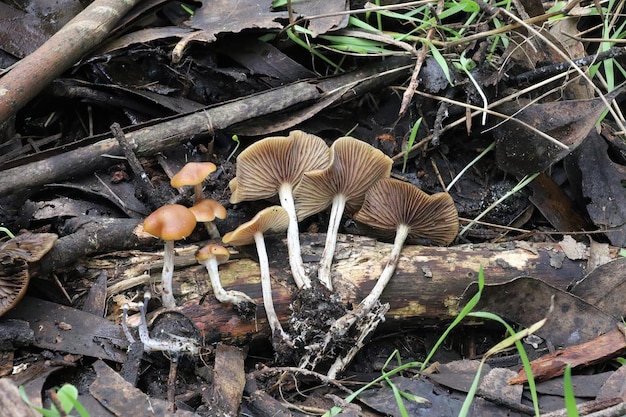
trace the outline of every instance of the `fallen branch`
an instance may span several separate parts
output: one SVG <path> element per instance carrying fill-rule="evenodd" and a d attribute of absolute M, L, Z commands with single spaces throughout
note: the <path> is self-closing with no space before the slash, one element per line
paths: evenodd
<path fill-rule="evenodd" d="M 352 73 L 322 80 L 303 81 L 236 100 L 189 114 L 178 116 L 156 124 L 139 126 L 125 131 L 126 137 L 139 157 L 153 155 L 171 148 L 194 137 L 213 134 L 217 130 L 223 130 L 235 124 L 257 117 L 281 113 L 295 106 L 310 105 L 316 108 L 316 102 L 327 98 L 325 107 L 356 97 L 374 88 L 379 88 L 406 74 L 408 59 L 403 57 L 394 57 Z M 115 138 L 109 138 L 90 143 L 91 138 L 84 140 L 90 144 L 60 154 L 44 153 L 36 155 L 38 160 L 4 170 L 0 176 L 0 195 L 7 195 L 48 183 L 58 182 L 66 178 L 87 174 L 106 167 L 112 163 L 108 156 L 119 156 L 123 154 L 118 142 Z M 281 124 L 279 130 L 289 128 L 289 125 Z M 317 106 L 316 111 L 321 111 L 322 107 Z"/>
<path fill-rule="evenodd" d="M 20 61 L 6 74 L 0 80 L 0 124 L 7 120 L 33 98 L 54 79 L 81 59 L 91 50 L 105 40 L 118 21 L 139 1 L 135 0 L 96 0 L 88 6 L 35 51 Z"/>
<path fill-rule="evenodd" d="M 558 244 L 517 242 L 502 244 L 481 244 L 440 247 L 406 246 L 403 250 L 396 272 L 381 298 L 381 302 L 391 304 L 383 327 L 421 326 L 425 323 L 441 323 L 454 318 L 458 313 L 458 301 L 468 285 L 477 279 L 479 265 L 483 266 L 487 283 L 502 283 L 522 275 L 534 277 L 562 289 L 585 276 L 586 261 L 567 259 Z M 210 283 L 205 268 L 197 264 L 193 256 L 200 244 L 183 246 L 177 250 L 174 292 L 182 305 L 182 309 L 206 335 L 232 343 L 269 336 L 269 330 L 263 309 L 257 309 L 257 320 L 249 321 L 239 318 L 230 306 L 222 306 L 210 293 Z M 340 234 L 333 270 L 336 290 L 346 302 L 358 302 L 369 293 L 384 267 L 391 245 L 366 237 Z M 134 286 L 140 288 L 153 284 L 160 276 L 162 257 L 159 253 L 132 252 L 124 254 L 112 253 L 108 261 L 104 256 L 80 262 L 81 266 L 90 269 L 94 274 L 103 269 L 109 269 L 110 284 L 117 286 L 132 278 L 143 276 Z M 291 314 L 290 305 L 294 301 L 296 288 L 291 276 L 285 244 L 279 240 L 270 240 L 273 298 L 280 321 L 285 325 Z M 246 257 L 237 259 L 233 256 L 230 262 L 220 266 L 220 276 L 225 287 L 244 292 L 262 306 L 262 298 L 258 263 Z M 301 234 L 303 258 L 309 268 L 319 261 L 323 248 L 324 234 Z"/>

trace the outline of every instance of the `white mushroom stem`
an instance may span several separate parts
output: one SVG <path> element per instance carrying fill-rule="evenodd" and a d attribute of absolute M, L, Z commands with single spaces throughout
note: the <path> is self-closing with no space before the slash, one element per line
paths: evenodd
<path fill-rule="evenodd" d="M 161 298 L 163 306 L 167 309 L 176 309 L 176 302 L 173 293 L 173 281 L 174 259 L 174 240 L 166 240 L 164 248 L 164 260 L 162 273 L 161 290 Z"/>
<path fill-rule="evenodd" d="M 255 304 L 253 300 L 249 296 L 242 292 L 233 290 L 227 291 L 223 288 L 219 275 L 218 264 L 217 260 L 213 257 L 206 260 L 200 261 L 198 262 L 205 266 L 209 275 L 213 292 L 217 300 L 223 303 L 230 303 L 236 306 L 243 305 L 247 303 Z"/>
<path fill-rule="evenodd" d="M 123 332 L 129 343 L 130 344 L 136 343 L 135 342 L 135 340 L 128 327 L 128 322 L 127 324 L 129 305 L 128 303 L 124 303 L 123 308 L 122 322 L 122 326 Z"/>
<path fill-rule="evenodd" d="M 284 331 L 276 313 L 274 308 L 268 257 L 263 235 L 263 232 L 255 232 L 254 237 L 259 259 L 263 300 L 265 310 L 269 325 L 272 331 L 272 336 L 279 335 L 284 341 L 289 341 L 290 337 Z"/>
<path fill-rule="evenodd" d="M 408 225 L 404 224 L 400 224 L 397 228 L 393 247 L 388 261 L 376 284 L 367 297 L 361 301 L 358 307 L 361 311 L 368 312 L 372 310 L 375 304 L 379 299 L 381 295 L 394 273 L 405 241 L 408 236 L 410 229 Z"/>
<path fill-rule="evenodd" d="M 294 202 L 291 183 L 283 183 L 279 189 L 279 197 L 281 205 L 286 211 L 289 217 L 289 224 L 287 232 L 288 251 L 289 255 L 289 261 L 293 277 L 296 284 L 299 289 L 311 288 L 311 282 L 305 272 L 301 254 L 299 235 L 298 221 Z"/>
<path fill-rule="evenodd" d="M 165 351 L 171 354 L 176 354 L 187 353 L 193 355 L 197 354 L 200 348 L 194 339 L 179 336 L 171 334 L 167 334 L 168 339 L 154 339 L 150 337 L 147 325 L 146 311 L 148 302 L 150 298 L 150 293 L 146 292 L 144 296 L 145 301 L 139 303 L 140 313 L 141 320 L 137 330 L 145 352 Z"/>
<path fill-rule="evenodd" d="M 215 224 L 211 221 L 207 221 L 205 222 L 204 223 L 205 227 L 211 239 L 220 239 L 221 237 L 220 233 Z"/>
<path fill-rule="evenodd" d="M 319 281 L 332 291 L 333 287 L 331 276 L 331 269 L 335 251 L 338 231 L 340 225 L 346 202 L 346 197 L 342 194 L 338 194 L 333 199 L 330 215 L 328 228 L 326 236 L 325 248 L 321 256 L 318 272 L 318 277 Z"/>

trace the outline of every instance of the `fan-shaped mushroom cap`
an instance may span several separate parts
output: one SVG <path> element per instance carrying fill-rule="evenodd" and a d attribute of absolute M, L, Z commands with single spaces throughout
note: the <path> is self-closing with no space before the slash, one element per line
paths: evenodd
<path fill-rule="evenodd" d="M 184 186 L 193 186 L 202 183 L 207 176 L 216 170 L 215 164 L 208 162 L 189 162 L 176 174 L 171 178 L 170 183 L 172 187 L 177 188 Z"/>
<path fill-rule="evenodd" d="M 213 221 L 215 218 L 224 219 L 226 218 L 227 212 L 225 208 L 217 201 L 212 199 L 201 199 L 196 202 L 189 210 L 193 212 L 198 222 L 206 222 Z"/>
<path fill-rule="evenodd" d="M 222 242 L 236 246 L 242 246 L 254 243 L 254 235 L 259 232 L 264 234 L 271 233 L 278 233 L 286 230 L 289 223 L 289 218 L 285 209 L 280 206 L 272 206 L 262 210 L 258 213 L 249 221 L 241 225 L 236 229 L 224 235 Z"/>
<path fill-rule="evenodd" d="M 288 137 L 269 137 L 259 141 L 249 147 L 240 154 L 237 159 L 236 181 L 231 184 L 232 195 L 230 201 L 235 203 L 269 198 L 277 194 L 281 184 L 288 182 L 294 187 L 299 182 L 304 172 L 324 168 L 329 164 L 329 150 L 325 142 L 319 137 L 300 131 L 291 131 Z"/>
<path fill-rule="evenodd" d="M 409 227 L 408 239 L 427 239 L 434 245 L 446 245 L 452 243 L 458 232 L 458 214 L 452 198 L 446 193 L 437 193 L 430 196 L 411 184 L 393 179 L 382 179 L 375 183 L 367 192 L 361 209 L 354 215 L 354 219 L 370 227 L 383 238 L 393 238 L 399 225 L 404 224 Z"/>
<path fill-rule="evenodd" d="M 228 261 L 230 256 L 228 249 L 218 244 L 210 243 L 201 248 L 196 254 L 196 260 L 200 261 L 204 261 L 210 259 L 208 258 L 214 257 L 218 264 L 222 264 Z"/>
<path fill-rule="evenodd" d="M 294 191 L 294 198 L 299 221 L 303 219 L 328 208 L 336 195 L 343 194 L 346 202 L 344 211 L 351 214 L 358 210 L 362 204 L 366 190 L 379 179 L 389 177 L 393 161 L 382 152 L 367 143 L 351 137 L 341 137 L 330 146 L 331 156 L 330 165 L 324 169 L 306 172 L 299 184 Z"/>
<path fill-rule="evenodd" d="M 183 239 L 192 233 L 196 225 L 196 218 L 193 212 L 188 208 L 184 206 L 176 204 L 172 204 L 161 207 L 148 216 L 144 221 L 143 225 L 146 232 L 167 241 Z"/>
<path fill-rule="evenodd" d="M 28 262 L 35 262 L 41 259 L 55 244 L 58 238 L 57 234 L 47 233 L 36 233 L 26 232 L 18 235 L 6 242 L 0 243 L 0 316 L 10 310 L 19 302 L 26 292 L 29 281 L 29 273 Z"/>

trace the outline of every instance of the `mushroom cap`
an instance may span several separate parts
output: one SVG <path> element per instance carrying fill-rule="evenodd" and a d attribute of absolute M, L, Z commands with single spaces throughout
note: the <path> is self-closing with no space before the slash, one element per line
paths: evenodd
<path fill-rule="evenodd" d="M 195 216 L 198 222 L 204 222 L 213 221 L 215 218 L 224 219 L 226 218 L 227 212 L 225 208 L 217 201 L 212 199 L 201 199 L 196 202 L 189 210 L 191 210 Z"/>
<path fill-rule="evenodd" d="M 412 184 L 389 178 L 379 180 L 367 192 L 361 209 L 354 215 L 354 219 L 372 228 L 375 233 L 385 238 L 393 238 L 399 224 L 405 224 L 409 226 L 408 239 L 426 239 L 436 245 L 446 245 L 452 242 L 458 233 L 458 214 L 452 198 L 446 193 L 437 193 L 430 196 Z"/>
<path fill-rule="evenodd" d="M 294 197 L 298 219 L 300 220 L 322 211 L 331 205 L 335 195 L 343 194 L 346 199 L 345 212 L 351 214 L 358 210 L 361 206 L 367 189 L 379 179 L 389 177 L 393 161 L 381 151 L 364 142 L 352 137 L 341 137 L 330 146 L 331 156 L 330 165 L 324 169 L 305 172 L 302 179 L 294 191 Z"/>
<path fill-rule="evenodd" d="M 208 175 L 216 170 L 216 165 L 210 162 L 189 162 L 176 174 L 171 178 L 170 183 L 172 187 L 177 188 L 184 186 L 193 186 L 202 183 Z"/>
<path fill-rule="evenodd" d="M 222 239 L 224 243 L 236 246 L 244 246 L 255 242 L 254 235 L 259 232 L 264 234 L 273 233 L 279 233 L 287 230 L 289 223 L 289 217 L 285 209 L 280 206 L 271 206 L 260 211 L 249 221 L 240 225 L 238 228 L 224 235 Z"/>
<path fill-rule="evenodd" d="M 196 259 L 199 262 L 205 261 L 211 258 L 214 257 L 219 265 L 228 261 L 230 256 L 228 249 L 223 246 L 213 243 L 209 243 L 200 249 L 196 254 Z"/>
<path fill-rule="evenodd" d="M 237 158 L 236 181 L 231 183 L 231 203 L 235 203 L 269 198 L 277 194 L 281 184 L 290 183 L 294 188 L 300 180 L 304 172 L 324 168 L 328 165 L 330 157 L 328 147 L 324 141 L 318 137 L 298 130 L 290 132 L 289 137 L 269 137 L 256 142 L 241 153 Z"/>
<path fill-rule="evenodd" d="M 193 212 L 188 208 L 184 206 L 176 204 L 170 204 L 159 208 L 147 217 L 144 221 L 143 226 L 145 231 L 150 234 L 165 240 L 177 240 L 182 239 L 190 235 L 193 231 L 196 225 L 196 218 Z"/>
<path fill-rule="evenodd" d="M 29 279 L 28 265 L 26 261 L 22 259 L 16 259 L 12 262 L 7 264 L 3 264 L 0 270 L 0 317 L 14 307 L 23 297 L 28 287 Z"/>
<path fill-rule="evenodd" d="M 29 271 L 28 262 L 35 262 L 40 260 L 55 244 L 58 238 L 57 234 L 47 233 L 38 233 L 24 232 L 5 242 L 0 243 L 0 316 L 1 316 L 16 305 L 26 293 L 29 281 Z"/>

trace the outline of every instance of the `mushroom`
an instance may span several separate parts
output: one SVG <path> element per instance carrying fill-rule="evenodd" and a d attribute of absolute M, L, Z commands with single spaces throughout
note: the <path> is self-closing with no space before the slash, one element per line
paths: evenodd
<path fill-rule="evenodd" d="M 263 300 L 269 325 L 272 331 L 272 337 L 279 336 L 285 341 L 289 342 L 289 337 L 284 331 L 276 314 L 273 303 L 268 256 L 264 240 L 264 234 L 269 233 L 278 233 L 286 230 L 290 223 L 290 218 L 286 210 L 280 206 L 272 206 L 262 210 L 258 213 L 249 221 L 241 225 L 236 229 L 224 235 L 223 240 L 224 243 L 236 246 L 241 246 L 250 244 L 255 242 L 259 259 Z"/>
<path fill-rule="evenodd" d="M 395 271 L 405 239 L 424 239 L 433 244 L 446 245 L 453 241 L 458 231 L 458 215 L 452 199 L 447 193 L 439 193 L 429 196 L 414 185 L 393 179 L 388 178 L 379 180 L 367 191 L 362 207 L 354 216 L 355 220 L 367 225 L 377 234 L 383 237 L 391 237 L 395 233 L 394 244 L 387 263 L 376 284 L 372 290 L 353 311 L 336 320 L 332 325 L 318 354 L 318 358 L 325 352 L 330 342 L 342 338 L 357 320 L 358 322 L 357 346 L 374 330 L 381 319 L 380 315 L 387 311 L 388 307 L 379 305 L 379 298 Z M 338 357 L 327 373 L 328 378 L 333 378 L 354 356 L 359 349 L 352 348 L 342 357 Z"/>
<path fill-rule="evenodd" d="M 412 184 L 389 178 L 380 180 L 373 185 L 367 192 L 362 207 L 354 216 L 355 220 L 368 226 L 379 235 L 389 237 L 395 232 L 394 244 L 387 263 L 375 286 L 367 297 L 357 307 L 364 312 L 370 311 L 379 298 L 394 272 L 398 262 L 402 247 L 406 239 L 424 239 L 435 245 L 448 245 L 453 241 L 458 232 L 458 214 L 452 198 L 446 193 L 437 193 L 430 196 Z"/>
<path fill-rule="evenodd" d="M 161 296 L 164 307 L 168 309 L 175 309 L 176 303 L 173 294 L 172 284 L 174 264 L 174 241 L 182 239 L 190 235 L 193 231 L 196 225 L 196 218 L 192 211 L 184 206 L 176 204 L 172 204 L 163 206 L 152 213 L 144 220 L 143 227 L 146 232 L 165 241 L 164 250 L 164 260 L 162 273 L 161 292 Z"/>
<path fill-rule="evenodd" d="M 225 219 L 227 215 L 227 211 L 218 201 L 211 199 L 199 199 L 190 209 L 196 217 L 197 222 L 203 222 L 211 239 L 220 239 L 220 234 L 217 228 L 213 222 L 214 218 Z"/>
<path fill-rule="evenodd" d="M 223 288 L 220 279 L 218 269 L 218 265 L 225 263 L 229 260 L 229 253 L 228 249 L 220 245 L 213 243 L 209 243 L 198 251 L 196 255 L 196 260 L 201 264 L 205 266 L 208 272 L 215 297 L 222 303 L 229 303 L 233 304 L 236 310 L 245 316 L 249 316 L 250 312 L 254 312 L 256 308 L 256 303 L 248 296 L 243 292 L 231 290 L 227 291 Z"/>
<path fill-rule="evenodd" d="M 389 177 L 393 160 L 379 150 L 364 142 L 351 137 L 343 137 L 336 140 L 331 147 L 331 162 L 327 169 L 305 172 L 300 183 L 294 191 L 294 195 L 297 213 L 300 220 L 324 210 L 332 205 L 324 250 L 322 254 L 318 271 L 318 278 L 328 289 L 332 290 L 331 270 L 332 262 L 335 250 L 338 231 L 344 211 L 351 214 L 358 210 L 361 206 L 366 192 L 371 185 L 381 178 Z"/>
<path fill-rule="evenodd" d="M 188 162 L 180 171 L 171 178 L 170 183 L 173 188 L 180 188 L 184 186 L 194 186 L 194 201 L 197 202 L 203 198 L 202 187 L 202 183 L 209 174 L 217 170 L 215 164 L 208 162 Z"/>
<path fill-rule="evenodd" d="M 38 261 L 53 248 L 58 238 L 57 234 L 47 233 L 37 233 L 25 232 L 16 236 L 5 242 L 0 243 L 0 316 L 13 308 L 23 297 L 27 290 L 30 278 L 28 263 Z"/>
<path fill-rule="evenodd" d="M 328 165 L 330 156 L 328 147 L 322 139 L 316 136 L 299 131 L 292 131 L 288 137 L 269 137 L 255 143 L 242 152 L 237 159 L 236 177 L 230 184 L 232 192 L 231 203 L 235 203 L 270 198 L 278 194 L 281 206 L 286 210 L 289 217 L 288 239 L 289 262 L 295 282 L 298 288 L 309 288 L 311 284 L 310 279 L 305 273 L 300 250 L 298 223 L 293 196 L 293 190 L 301 179 L 304 172 L 324 168 Z"/>

